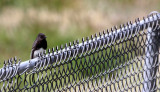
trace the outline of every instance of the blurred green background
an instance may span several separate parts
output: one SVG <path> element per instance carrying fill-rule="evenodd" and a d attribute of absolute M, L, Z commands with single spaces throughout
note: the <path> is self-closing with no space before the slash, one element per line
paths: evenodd
<path fill-rule="evenodd" d="M 3 61 L 15 56 L 23 61 L 30 59 L 30 53 L 32 45 L 38 33 L 43 33 L 47 35 L 48 48 L 59 46 L 62 44 L 68 43 L 78 39 L 81 40 L 82 37 L 90 36 L 92 34 L 97 33 L 105 29 L 110 29 L 112 26 L 117 25 L 119 26 L 121 23 L 125 23 L 131 20 L 134 21 L 135 18 L 146 16 L 148 14 L 152 11 L 159 11 L 160 7 L 160 0 L 0 0 L 0 64 L 1 68 Z"/>

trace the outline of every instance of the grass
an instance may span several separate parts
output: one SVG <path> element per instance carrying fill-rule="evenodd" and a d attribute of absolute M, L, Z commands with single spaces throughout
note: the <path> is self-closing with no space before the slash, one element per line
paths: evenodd
<path fill-rule="evenodd" d="M 72 5 L 76 3 L 75 1 L 73 4 L 73 0 L 69 0 L 65 1 L 61 0 L 46 0 L 48 1 L 40 0 L 42 1 L 36 0 L 35 1 L 29 0 L 23 0 L 25 1 L 18 0 L 10 1 L 6 0 L 8 1 L 4 0 L 1 0 L 0 3 L 0 8 L 8 7 L 13 6 L 20 8 L 24 8 L 25 9 L 29 7 L 40 8 L 45 7 L 49 9 L 59 11 L 64 10 L 62 9 L 69 7 L 67 8 L 72 7 L 74 6 Z"/>
<path fill-rule="evenodd" d="M 87 30 L 83 32 L 85 33 L 79 33 L 79 30 L 75 30 L 77 31 L 71 30 L 73 31 L 68 30 L 68 33 L 65 34 L 61 34 L 58 30 L 53 27 L 54 28 L 47 28 L 39 26 L 41 25 L 36 25 L 33 27 L 21 27 L 10 32 L 10 31 L 5 30 L 1 29 L 0 34 L 0 44 L 3 44 L 1 45 L 0 46 L 0 51 L 3 52 L 0 56 L 0 62 L 3 63 L 3 60 L 5 60 L 15 56 L 17 56 L 17 58 L 19 58 L 23 61 L 28 60 L 30 57 L 30 53 L 32 46 L 33 43 L 38 33 L 42 32 L 42 33 L 46 34 L 47 38 L 48 45 L 48 49 L 53 47 L 60 46 L 62 43 L 63 47 L 65 43 L 69 43 L 71 40 L 71 42 L 79 38 L 83 38 L 81 37 L 83 36 L 90 35 L 91 33 L 91 31 Z M 78 39 L 80 40 L 82 39 Z M 2 68 L 2 64 L 1 65 Z"/>
<path fill-rule="evenodd" d="M 20 82 L 22 77 L 22 80 L 26 79 L 27 81 L 22 81 L 21 85 L 22 84 L 25 84 L 18 86 L 17 84 L 18 89 L 22 89 L 28 82 L 28 87 L 32 86 L 36 88 L 36 90 L 38 90 L 38 86 L 34 86 L 34 84 L 37 79 L 37 77 L 42 77 L 42 79 L 40 78 L 36 84 L 38 85 L 40 84 L 41 85 L 39 89 L 45 88 L 48 86 L 49 88 L 53 88 L 52 90 L 60 89 L 64 86 L 65 87 L 72 85 L 70 84 L 75 82 L 78 83 L 81 81 L 81 82 L 86 79 L 89 78 L 98 78 L 94 81 L 105 78 L 108 78 L 110 82 L 110 80 L 117 80 L 113 78 L 115 77 L 118 71 L 114 70 L 115 71 L 110 71 L 112 70 L 118 66 L 125 64 L 128 61 L 133 59 L 138 52 L 137 53 L 138 50 L 141 51 L 141 48 L 135 50 L 137 45 L 138 46 L 142 44 L 136 45 L 134 44 L 134 40 L 130 41 L 124 41 L 124 43 L 116 43 L 109 46 L 105 49 L 100 50 L 95 52 L 91 54 L 87 54 L 81 57 L 77 57 L 72 60 L 71 59 L 66 63 L 67 62 L 61 63 L 62 64 L 56 66 L 52 66 L 45 71 L 43 70 L 31 75 L 29 74 L 26 76 L 24 76 L 24 74 L 18 79 L 20 84 Z M 38 28 L 30 28 L 30 30 L 40 30 L 40 29 L 44 30 L 42 26 L 42 29 L 41 26 L 36 27 Z M 22 33 L 20 37 L 21 40 L 26 39 L 24 38 L 31 39 L 23 36 L 25 36 L 26 35 Z M 15 38 L 11 40 L 7 41 L 4 41 L 8 43 L 6 44 L 12 44 L 12 41 L 13 40 L 14 42 Z M 55 38 L 49 41 L 49 42 L 58 38 L 60 39 L 62 37 L 59 37 L 53 34 L 54 36 Z M 102 75 L 100 74 L 105 72 L 107 72 L 106 74 L 100 77 L 95 77 Z M 49 37 L 53 35 L 51 34 L 49 34 L 49 30 L 46 34 L 48 34 Z M 40 31 L 35 31 L 35 33 L 39 32 Z M 56 33 L 54 34 L 58 34 L 57 30 Z M 132 39 L 136 39 L 138 38 L 134 38 Z M 20 47 L 16 48 L 19 49 Z M 50 29 L 53 30 L 55 29 Z M 33 82 L 32 80 L 33 78 Z"/>
<path fill-rule="evenodd" d="M 52 90 L 62 89 L 60 88 L 64 87 L 71 86 L 70 84 L 75 82 L 78 83 L 89 78 L 93 78 L 93 81 L 97 81 L 104 78 L 106 79 L 110 79 L 107 81 L 116 80 L 114 77 L 120 71 L 113 70 L 115 71 L 110 71 L 112 70 L 118 66 L 123 65 L 128 61 L 132 59 L 131 54 L 133 52 L 130 52 L 131 48 L 128 48 L 128 50 L 126 50 L 122 49 L 122 48 L 122 44 L 114 44 L 116 45 L 111 45 L 111 47 L 108 47 L 105 49 L 97 51 L 90 55 L 91 54 L 86 54 L 85 56 L 79 57 L 78 57 L 71 59 L 67 62 L 61 63 L 60 65 L 52 66 L 52 65 L 46 70 L 38 71 L 37 73 L 25 76 L 25 77 L 26 78 L 22 77 L 23 81 L 24 79 L 28 80 L 24 83 L 27 84 L 28 82 L 28 87 L 32 86 L 38 90 L 38 86 L 34 86 L 34 83 L 36 83 L 36 85 L 41 85 L 40 88 L 42 91 L 42 88 L 46 88 L 48 83 L 48 87 L 53 89 Z M 121 45 L 119 49 L 115 48 L 117 45 Z M 24 85 L 22 85 L 21 84 L 20 89 L 24 87 Z M 126 46 L 124 44 L 123 47 L 125 46 L 126 49 L 129 45 Z M 105 72 L 107 73 L 104 75 L 100 75 Z M 132 42 L 129 44 L 133 45 L 133 42 Z M 37 82 L 36 81 L 39 76 L 39 78 Z M 130 42 L 127 42 L 128 44 Z M 133 47 L 132 49 L 134 49 Z M 120 52 L 121 50 L 121 54 Z M 42 76 L 42 80 L 41 78 Z M 24 84 L 23 82 L 22 84 Z M 129 66 L 128 67 L 129 69 Z M 95 78 L 97 79 L 94 79 Z M 75 81 L 72 81 L 73 80 Z"/>
<path fill-rule="evenodd" d="M 81 2 L 77 1 L 73 2 L 73 0 L 66 1 L 60 0 L 52 0 L 54 1 L 48 0 L 47 1 L 41 0 L 42 1 L 37 0 L 33 1 L 34 0 L 11 0 L 13 1 L 7 0 L 0 0 L 0 11 L 7 11 L 6 8 L 16 8 L 22 10 L 23 13 L 27 15 L 28 8 L 38 10 L 37 12 L 41 12 L 41 10 L 49 10 L 49 14 L 55 11 L 63 15 L 62 11 L 66 10 L 70 10 L 77 11 L 70 15 L 75 15 L 77 12 L 79 16 L 82 14 L 78 12 L 86 13 L 93 11 L 99 11 L 89 14 L 88 13 L 89 17 L 77 16 L 87 21 L 81 21 L 71 18 L 67 19 L 72 22 L 73 22 L 69 28 L 64 31 L 60 30 L 61 26 L 59 28 L 58 25 L 62 25 L 63 22 L 46 24 L 36 20 L 37 19 L 29 19 L 25 16 L 22 22 L 20 22 L 20 25 L 12 28 L 5 27 L 0 25 L 0 63 L 0 67 L 4 66 L 3 65 L 3 61 L 15 56 L 19 57 L 23 61 L 28 60 L 30 56 L 30 53 L 33 42 L 39 32 L 45 33 L 47 35 L 48 47 L 49 48 L 55 47 L 60 45 L 77 39 L 81 39 L 83 37 L 89 36 L 95 32 L 97 25 L 105 24 L 105 27 L 112 25 L 123 23 L 122 20 L 126 22 L 129 20 L 128 16 L 131 17 L 129 14 L 133 15 L 136 17 L 150 11 L 159 9 L 158 1 L 154 0 L 151 4 L 150 1 L 144 2 L 142 1 L 144 4 L 139 3 L 139 0 L 129 0 L 131 1 L 124 0 L 114 1 L 116 0 L 100 1 L 92 1 L 92 3 L 87 3 L 91 1 L 89 0 Z M 96 76 L 105 71 L 111 70 L 117 66 L 123 64 L 130 59 L 135 56 L 134 54 L 138 53 L 137 51 L 126 53 L 122 50 L 122 54 L 118 49 L 118 44 L 113 46 L 109 47 L 105 50 L 100 51 L 95 53 L 91 55 L 87 55 L 86 58 L 82 57 L 82 59 L 76 58 L 68 63 L 68 65 L 65 63 L 47 70 L 47 75 L 51 81 L 53 79 L 55 80 L 48 82 L 49 86 L 54 88 L 52 89 L 60 88 L 64 85 L 66 87 L 72 83 L 71 79 L 77 80 L 74 82 L 79 82 L 79 81 L 89 77 Z M 110 80 L 112 76 L 115 76 L 118 71 L 113 71 L 108 73 L 104 76 L 100 78 L 100 76 L 97 80 L 105 78 L 110 78 Z M 22 85 L 16 85 L 16 87 L 23 88 L 27 82 L 23 81 Z M 42 71 L 39 75 L 45 77 L 46 72 Z M 32 75 L 26 76 L 27 81 L 34 76 Z M 46 82 L 48 79 L 40 80 L 38 83 Z M 19 76 L 19 84 L 21 79 L 25 79 L 24 75 L 22 75 L 21 78 Z M 117 84 L 109 86 L 113 89 Z M 35 73 L 34 80 L 38 77 Z M 128 47 L 128 51 L 132 50 L 132 48 Z M 33 81 L 27 85 L 33 85 Z M 85 25 L 85 27 L 78 26 L 76 25 Z M 149 9 L 144 8 L 146 5 Z M 156 7 L 148 7 L 148 5 Z M 121 21 L 117 21 L 119 17 Z M 127 44 L 123 44 L 124 48 Z M 106 52 L 108 56 L 104 56 Z M 48 87 L 44 84 L 44 88 Z M 99 13 L 99 16 L 95 15 Z M 90 19 L 91 16 L 94 19 Z M 59 73 L 57 72 L 61 72 L 61 76 Z M 68 78 L 66 74 L 70 76 Z M 94 21 L 89 21 L 89 19 L 92 20 Z M 121 44 L 120 47 L 122 49 L 122 46 Z M 39 18 L 37 14 L 36 17 Z M 63 21 L 63 17 L 61 15 L 62 19 Z M 72 17 L 77 17 L 76 15 Z M 137 49 L 140 51 L 142 49 Z M 74 73 L 76 72 L 78 76 Z M 42 86 L 40 88 L 42 91 Z M 74 74 L 69 75 L 70 73 Z M 35 88 L 38 90 L 38 87 Z M 57 86 L 54 84 L 58 84 Z M 120 55 L 123 54 L 123 56 Z M 91 84 L 85 84 L 90 85 Z M 101 19 L 102 16 L 102 21 Z M 4 24 L 6 23 L 1 23 Z M 35 90 L 30 90 L 33 91 Z"/>

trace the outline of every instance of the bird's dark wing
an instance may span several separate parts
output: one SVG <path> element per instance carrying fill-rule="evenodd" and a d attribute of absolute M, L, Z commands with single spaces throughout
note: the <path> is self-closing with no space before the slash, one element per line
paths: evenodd
<path fill-rule="evenodd" d="M 36 50 L 36 46 L 38 42 L 37 39 L 37 37 L 32 46 L 31 55 L 30 53 L 30 58 L 33 59 L 34 57 L 34 51 Z"/>
<path fill-rule="evenodd" d="M 32 47 L 33 50 L 36 46 L 38 42 L 37 39 L 36 39 L 33 44 Z"/>
<path fill-rule="evenodd" d="M 32 49 L 31 51 L 30 58 L 33 59 L 34 55 L 34 51 L 36 50 Z"/>

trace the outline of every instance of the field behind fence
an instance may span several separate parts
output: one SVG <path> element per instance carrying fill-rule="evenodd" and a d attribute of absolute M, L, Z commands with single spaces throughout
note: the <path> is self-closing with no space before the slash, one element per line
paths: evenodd
<path fill-rule="evenodd" d="M 14 58 L 8 60 L 4 62 L 4 66 L 0 69 L 0 86 L 2 92 L 7 91 L 24 91 L 28 92 L 49 91 L 47 92 L 56 91 L 64 91 L 79 92 L 83 91 L 87 92 L 92 91 L 106 91 L 110 92 L 125 91 L 130 91 L 137 92 L 141 91 L 145 92 L 158 91 L 160 87 L 159 86 L 159 68 L 160 70 L 159 63 L 159 21 L 160 17 L 159 12 L 146 17 L 141 20 L 136 18 L 135 23 L 129 22 L 118 27 L 114 27 L 109 30 L 105 30 L 97 35 L 97 34 L 89 36 L 91 37 L 82 38 L 82 43 L 79 43 L 79 40 L 77 40 L 72 43 L 66 44 L 56 48 L 48 49 L 46 52 L 39 54 L 39 57 L 29 60 L 23 62 Z"/>

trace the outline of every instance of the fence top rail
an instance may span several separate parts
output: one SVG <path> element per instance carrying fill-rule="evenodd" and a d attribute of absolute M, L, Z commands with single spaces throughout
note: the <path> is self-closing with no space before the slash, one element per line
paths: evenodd
<path fill-rule="evenodd" d="M 125 39 L 134 34 L 138 31 L 146 29 L 151 26 L 152 27 L 157 26 L 157 25 L 160 21 L 160 13 L 156 13 L 141 20 L 139 18 L 135 20 L 135 23 L 129 22 L 125 25 L 120 25 L 119 29 L 116 27 L 111 28 L 111 32 L 110 33 L 108 29 L 106 34 L 104 30 L 102 34 L 100 32 L 98 37 L 96 33 L 94 37 L 92 35 L 89 41 L 89 37 L 86 38 L 86 42 L 83 37 L 82 39 L 82 43 L 78 43 L 80 42 L 78 40 L 73 42 L 72 46 L 70 41 L 69 45 L 68 47 L 66 43 L 63 49 L 63 46 L 61 45 L 59 50 L 57 46 L 55 50 L 54 49 L 53 47 L 52 50 L 48 49 L 48 54 L 46 54 L 46 51 L 42 54 L 39 55 L 39 57 L 29 60 L 22 62 L 20 61 L 22 60 L 17 60 L 16 58 L 12 59 L 14 58 L 8 60 L 8 64 L 5 60 L 4 65 L 0 70 L 0 80 L 3 81 L 12 77 L 18 74 L 19 75 L 24 74 L 22 73 L 28 72 L 32 70 L 34 70 L 34 68 L 38 66 L 35 65 L 39 62 L 41 62 L 42 65 L 43 63 L 43 67 L 46 66 L 50 65 L 48 64 L 53 64 L 53 66 L 59 64 L 64 61 L 66 62 L 70 59 L 68 58 L 73 58 L 79 55 L 85 54 L 86 51 L 98 50 L 102 46 L 108 46 L 113 43 L 117 40 L 123 41 Z"/>

